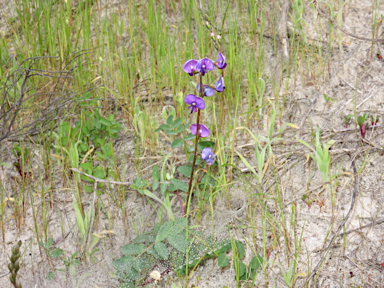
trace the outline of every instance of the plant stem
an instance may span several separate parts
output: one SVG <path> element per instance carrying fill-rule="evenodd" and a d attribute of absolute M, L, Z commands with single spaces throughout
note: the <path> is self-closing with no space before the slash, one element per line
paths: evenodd
<path fill-rule="evenodd" d="M 201 110 L 199 108 L 197 112 L 197 117 L 196 121 L 197 125 L 196 130 L 196 138 L 195 143 L 194 158 L 193 160 L 191 174 L 189 183 L 189 187 L 187 197 L 186 207 L 185 211 L 188 211 L 188 208 L 191 197 L 192 199 L 192 195 L 191 191 L 194 173 L 195 164 L 197 156 L 198 141 L 200 132 L 199 131 L 199 126 L 200 114 Z M 203 87 L 202 74 L 200 74 L 200 89 L 199 94 L 200 92 L 200 97 L 203 98 Z"/>

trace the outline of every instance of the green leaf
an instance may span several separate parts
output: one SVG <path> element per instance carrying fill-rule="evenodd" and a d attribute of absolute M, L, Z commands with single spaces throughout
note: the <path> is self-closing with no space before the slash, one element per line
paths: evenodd
<path fill-rule="evenodd" d="M 139 189 L 146 188 L 148 185 L 149 184 L 148 181 L 145 180 L 139 177 L 137 178 L 133 181 L 133 183 L 130 187 L 133 189 L 137 190 Z"/>
<path fill-rule="evenodd" d="M 206 256 L 211 257 L 215 257 L 220 254 L 227 252 L 231 247 L 231 243 L 229 239 L 224 239 L 220 241 L 215 243 L 211 249 L 209 253 L 206 254 Z"/>
<path fill-rule="evenodd" d="M 178 133 L 176 131 L 172 130 L 165 130 L 164 133 L 168 135 L 177 135 Z"/>
<path fill-rule="evenodd" d="M 229 259 L 227 258 L 225 254 L 223 254 L 223 253 L 219 255 L 218 258 L 218 266 L 222 268 L 226 267 L 229 263 Z"/>
<path fill-rule="evenodd" d="M 78 259 L 74 259 L 72 263 L 74 266 L 77 266 L 81 264 L 79 260 Z"/>
<path fill-rule="evenodd" d="M 168 185 L 169 184 L 160 184 L 160 191 L 162 195 L 164 195 L 167 189 Z"/>
<path fill-rule="evenodd" d="M 69 269 L 68 269 L 71 276 L 74 276 L 76 273 L 76 269 L 74 264 L 70 264 L 69 267 Z"/>
<path fill-rule="evenodd" d="M 158 259 L 161 259 L 160 255 L 158 253 L 154 247 L 153 245 L 152 247 L 147 250 L 147 253 L 153 256 Z"/>
<path fill-rule="evenodd" d="M 261 266 L 263 262 L 263 258 L 259 255 L 255 255 L 257 256 L 254 256 L 251 260 L 249 264 L 249 267 L 254 270 L 256 270 L 261 267 Z"/>
<path fill-rule="evenodd" d="M 149 237 L 147 236 L 149 235 L 143 234 L 141 235 L 140 235 L 135 238 L 134 238 L 132 242 L 136 244 L 139 243 L 143 243 L 147 241 L 148 241 Z"/>
<path fill-rule="evenodd" d="M 152 173 L 152 177 L 154 181 L 158 181 L 160 180 L 159 173 L 159 169 L 158 165 L 155 165 L 153 168 Z"/>
<path fill-rule="evenodd" d="M 45 246 L 45 248 L 50 248 L 53 243 L 53 239 L 51 238 L 49 238 L 46 243 Z"/>
<path fill-rule="evenodd" d="M 181 233 L 179 234 L 178 234 L 167 237 L 167 239 L 170 245 L 172 246 L 180 252 L 185 254 L 188 246 L 188 243 L 185 233 Z"/>
<path fill-rule="evenodd" d="M 240 259 L 242 259 L 243 258 L 245 253 L 245 249 L 243 243 L 241 241 L 237 240 L 235 242 L 239 258 Z"/>
<path fill-rule="evenodd" d="M 185 229 L 182 230 L 186 229 L 187 225 L 187 219 L 186 217 L 182 217 L 177 219 L 174 221 L 175 226 L 180 226 Z"/>
<path fill-rule="evenodd" d="M 112 261 L 112 266 L 113 264 L 114 268 L 120 271 L 124 271 L 133 266 L 133 263 L 137 260 L 132 257 L 133 256 L 127 255 L 125 255 L 120 258 L 116 259 Z"/>
<path fill-rule="evenodd" d="M 187 149 L 187 151 L 190 152 L 194 152 L 195 148 L 194 145 L 190 145 L 190 147 L 188 144 Z M 188 161 L 191 163 L 192 163 L 192 161 Z M 191 155 L 192 157 L 193 160 L 193 155 Z"/>
<path fill-rule="evenodd" d="M 181 125 L 176 128 L 175 129 L 178 134 L 183 132 L 185 129 L 183 125 Z"/>
<path fill-rule="evenodd" d="M 179 189 L 175 186 L 176 185 L 170 184 L 168 189 L 170 193 L 171 192 L 174 192 L 178 190 Z"/>
<path fill-rule="evenodd" d="M 131 268 L 127 270 L 126 273 L 126 278 L 130 279 L 131 280 L 137 280 L 140 276 L 140 275 L 136 269 Z"/>
<path fill-rule="evenodd" d="M 214 148 L 215 144 L 215 142 L 209 141 L 199 141 L 198 144 L 198 150 L 203 150 L 203 149 L 208 147 L 209 148 Z"/>
<path fill-rule="evenodd" d="M 198 166 L 199 165 L 204 161 L 199 157 L 197 157 L 195 164 L 196 165 Z M 191 155 L 188 159 L 188 163 L 192 164 L 193 162 L 194 155 Z M 194 150 L 194 148 L 192 148 L 192 153 Z"/>
<path fill-rule="evenodd" d="M 179 166 L 177 169 L 178 172 L 185 176 L 189 178 L 191 176 L 192 166 L 190 165 L 185 165 L 183 166 Z"/>
<path fill-rule="evenodd" d="M 167 236 L 166 238 L 168 239 L 173 236 L 178 234 L 184 230 L 185 226 L 183 226 L 184 224 L 184 222 L 181 226 L 178 222 L 178 225 L 174 224 L 171 228 L 170 227 L 168 233 L 167 231 Z M 176 223 L 176 221 L 173 222 Z"/>
<path fill-rule="evenodd" d="M 188 192 L 189 188 L 188 185 L 181 181 L 177 179 L 173 178 L 170 181 L 176 188 L 185 192 Z"/>
<path fill-rule="evenodd" d="M 158 242 L 162 241 L 168 237 L 168 236 L 172 235 L 170 232 L 174 225 L 174 221 L 173 220 L 169 220 L 163 224 L 160 229 L 156 237 L 156 242 Z"/>
<path fill-rule="evenodd" d="M 170 115 L 167 120 L 166 122 L 168 126 L 169 125 L 170 126 L 172 124 L 173 120 L 173 115 Z"/>
<path fill-rule="evenodd" d="M 106 177 L 106 173 L 104 169 L 105 168 L 103 168 L 99 166 L 95 169 L 95 170 L 93 174 L 94 177 L 101 179 L 105 179 Z"/>
<path fill-rule="evenodd" d="M 152 191 L 158 190 L 156 189 L 158 188 L 160 183 L 156 181 L 157 182 L 153 182 L 152 185 Z"/>
<path fill-rule="evenodd" d="M 171 125 L 172 128 L 176 128 L 181 124 L 182 120 L 183 119 L 179 118 L 175 120 Z"/>
<path fill-rule="evenodd" d="M 61 249 L 56 249 L 54 250 L 53 250 L 50 254 L 51 257 L 55 258 L 59 257 L 63 254 L 63 250 Z"/>
<path fill-rule="evenodd" d="M 160 125 L 158 129 L 155 130 L 155 132 L 158 132 L 162 130 L 166 130 L 170 129 L 170 126 L 163 124 L 164 125 Z"/>
<path fill-rule="evenodd" d="M 196 137 L 196 136 L 190 133 L 187 133 L 189 134 L 185 137 L 184 138 L 185 141 L 192 140 L 190 139 L 195 139 Z"/>
<path fill-rule="evenodd" d="M 13 166 L 11 164 L 3 162 L 2 163 L 1 161 L 0 166 L 4 166 L 12 168 Z"/>
<path fill-rule="evenodd" d="M 177 138 L 172 142 L 171 147 L 174 149 L 180 147 L 183 145 L 183 140 L 179 138 Z"/>
<path fill-rule="evenodd" d="M 79 151 L 80 151 L 84 152 L 88 150 L 88 145 L 86 143 L 82 142 L 83 143 L 80 143 L 78 147 Z"/>
<path fill-rule="evenodd" d="M 169 256 L 169 252 L 166 246 L 163 242 L 156 242 L 154 246 L 156 251 L 159 255 L 162 260 L 167 260 Z"/>
<path fill-rule="evenodd" d="M 125 281 L 124 283 L 120 283 L 118 287 L 119 288 L 134 288 L 134 286 L 133 282 L 128 281 L 130 282 Z"/>
<path fill-rule="evenodd" d="M 121 248 L 121 252 L 126 255 L 138 255 L 144 251 L 142 250 L 144 250 L 142 246 L 135 244 L 129 244 L 127 245 L 126 245 Z"/>
<path fill-rule="evenodd" d="M 216 182 L 213 177 L 207 174 L 205 174 L 202 179 L 201 178 L 200 184 L 208 184 L 210 186 L 215 186 L 216 184 Z"/>
<path fill-rule="evenodd" d="M 239 269 L 238 273 L 239 272 L 238 276 L 241 277 L 245 275 L 246 270 L 246 266 L 241 260 L 239 263 Z M 245 278 L 244 280 L 246 280 Z"/>
<path fill-rule="evenodd" d="M 51 280 L 55 278 L 55 273 L 53 271 L 49 271 L 49 272 L 46 277 L 48 279 L 46 280 Z"/>
<path fill-rule="evenodd" d="M 86 193 L 92 193 L 93 191 L 93 186 L 91 185 L 85 185 L 83 188 Z"/>

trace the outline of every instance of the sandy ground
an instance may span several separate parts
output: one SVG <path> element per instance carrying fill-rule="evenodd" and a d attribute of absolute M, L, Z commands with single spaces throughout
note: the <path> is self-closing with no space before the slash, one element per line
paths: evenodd
<path fill-rule="evenodd" d="M 288 229 L 293 202 L 297 211 L 297 235 L 303 230 L 302 248 L 298 260 L 298 274 L 302 276 L 313 269 L 323 255 L 331 237 L 350 209 L 355 183 L 351 161 L 356 163 L 357 169 L 364 167 L 356 182 L 356 201 L 344 231 L 349 231 L 377 221 L 379 224 L 357 230 L 343 237 L 337 238 L 330 250 L 320 271 L 316 287 L 384 287 L 384 247 L 384 227 L 380 220 L 384 219 L 384 196 L 383 185 L 384 157 L 379 148 L 384 146 L 383 127 L 368 130 L 366 138 L 370 142 L 363 145 L 353 126 L 343 127 L 343 116 L 356 112 L 357 116 L 368 113 L 380 116 L 379 125 L 384 121 L 384 61 L 377 56 L 383 48 L 381 43 L 373 44 L 342 33 L 343 45 L 340 52 L 336 38 L 333 44 L 332 57 L 327 68 L 328 77 L 324 80 L 318 75 L 298 76 L 296 83 L 289 82 L 284 120 L 300 126 L 302 133 L 287 133 L 286 135 L 310 141 L 311 130 L 318 126 L 329 134 L 336 143 L 332 148 L 332 174 L 343 173 L 337 180 L 336 203 L 333 213 L 328 189 L 321 190 L 322 179 L 314 162 L 307 162 L 305 150 L 299 144 L 288 144 L 275 151 L 281 179 L 280 187 L 283 197 L 285 219 Z M 76 270 L 75 277 L 66 277 L 65 272 L 57 272 L 58 276 L 55 280 L 47 280 L 46 276 L 51 269 L 50 264 L 39 250 L 35 236 L 31 207 L 27 207 L 26 216 L 19 229 L 15 229 L 15 221 L 11 218 L 12 202 L 5 205 L 5 242 L 1 244 L 0 263 L 0 287 L 9 287 L 7 263 L 11 248 L 18 240 L 22 241 L 22 268 L 20 272 L 20 280 L 24 288 L 35 287 L 117 287 L 117 282 L 111 274 L 115 271 L 111 264 L 112 260 L 121 256 L 119 249 L 135 237 L 135 225 L 139 233 L 148 230 L 156 220 L 156 211 L 134 192 L 128 192 L 126 202 L 129 217 L 123 217 L 104 194 L 100 199 L 106 204 L 96 221 L 95 232 L 114 230 L 98 243 L 97 263 L 82 263 Z M 235 185 L 230 192 L 230 211 L 227 198 L 219 196 L 215 204 L 214 233 L 218 239 L 231 236 L 244 242 L 262 244 L 262 234 L 260 229 L 254 239 L 251 229 L 228 229 L 228 225 L 240 225 L 247 217 L 251 191 L 243 191 L 243 185 Z M 49 220 L 48 233 L 57 242 L 55 246 L 70 254 L 78 250 L 76 235 L 77 231 L 71 193 L 60 193 L 62 185 L 60 177 L 54 190 L 55 208 L 48 211 Z M 352 34 L 361 37 L 371 37 L 372 9 L 370 0 L 350 1 L 343 10 L 343 28 Z M 199 266 L 190 281 L 188 287 L 235 287 L 233 267 L 220 270 L 214 261 L 207 261 L 205 265 Z M 267 246 L 271 248 L 269 271 L 269 287 L 284 287 L 280 267 L 271 263 L 280 263 L 286 270 L 288 266 L 282 235 L 278 236 L 279 245 L 273 246 L 274 235 L 269 234 Z M 11 176 L 17 176 L 16 171 L 0 166 L 0 176 L 8 197 L 16 197 L 19 192 L 15 181 L 11 181 Z M 323 17 L 318 20 L 306 14 L 308 38 L 317 38 L 317 33 L 322 33 L 327 40 L 327 22 Z M 12 163 L 14 159 L 10 152 L 11 143 L 2 142 L 0 162 Z M 208 235 L 212 228 L 209 212 L 201 218 L 202 231 Z M 116 142 L 116 151 L 130 151 L 134 142 L 125 140 Z M 301 200 L 301 196 L 310 190 L 314 202 L 310 205 Z M 252 164 L 256 162 L 250 148 L 241 149 Z M 34 157 L 34 169 L 42 169 L 39 159 L 40 155 L 37 148 Z M 272 63 L 277 64 L 271 45 L 266 53 Z M 279 213 L 274 201 L 268 202 L 270 214 Z M 157 287 L 170 287 L 171 272 L 168 279 L 159 283 Z M 258 288 L 265 283 L 261 272 L 255 281 Z M 244 260 L 247 264 L 253 255 L 248 248 Z M 248 140 L 239 138 L 235 146 L 249 144 Z M 327 94 L 335 102 L 331 104 L 324 101 L 323 94 Z M 0 7 L 6 12 L 9 4 L 1 0 Z M 255 125 L 254 133 L 267 134 Z M 304 284 L 303 278 L 298 278 L 296 288 Z M 62 264 L 58 261 L 52 264 L 57 268 L 63 268 Z M 35 198 L 35 206 L 40 207 L 40 197 Z M 267 96 L 272 97 L 271 87 L 267 87 Z M 255 219 L 255 225 L 261 227 L 261 219 Z M 267 177 L 272 184 L 273 176 L 269 171 Z M 312 65 L 317 65 L 317 59 L 310 59 Z M 324 23 L 324 28 L 318 28 L 318 23 Z M 106 209 L 112 218 L 106 218 Z M 383 38 L 381 26 L 378 34 Z M 384 15 L 383 3 L 380 12 Z M 152 283 L 146 287 L 156 287 Z M 331 226 L 333 216 L 335 225 Z M 286 158 L 287 152 L 293 153 Z M 270 73 L 274 73 L 272 64 Z"/>

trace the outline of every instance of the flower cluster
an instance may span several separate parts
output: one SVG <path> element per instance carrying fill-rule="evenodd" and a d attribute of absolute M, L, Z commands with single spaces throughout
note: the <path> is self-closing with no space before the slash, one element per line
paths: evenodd
<path fill-rule="evenodd" d="M 201 74 L 200 83 L 197 84 L 196 88 L 201 97 L 199 97 L 193 94 L 189 94 L 185 97 L 184 102 L 189 105 L 190 113 L 198 112 L 200 110 L 205 110 L 205 102 L 203 97 L 210 97 L 214 95 L 216 91 L 221 92 L 225 90 L 224 78 L 221 74 L 214 87 L 209 86 L 202 83 L 202 77 L 209 71 L 214 70 L 215 66 L 220 70 L 224 69 L 227 65 L 224 55 L 219 51 L 217 58 L 215 62 L 207 58 L 199 60 L 192 59 L 185 62 L 183 66 L 183 71 L 192 76 L 196 74 Z M 197 137 L 206 137 L 210 135 L 210 131 L 205 125 L 201 124 L 193 124 L 189 127 L 191 132 L 194 136 L 198 132 Z M 214 154 L 210 148 L 204 148 L 201 157 L 208 165 L 212 165 L 214 162 Z"/>

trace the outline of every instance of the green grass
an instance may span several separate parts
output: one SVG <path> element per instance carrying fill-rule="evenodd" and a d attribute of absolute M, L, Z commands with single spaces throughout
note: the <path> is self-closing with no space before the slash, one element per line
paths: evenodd
<path fill-rule="evenodd" d="M 303 1 L 293 1 L 293 8 L 288 17 L 293 23 L 294 31 L 290 38 L 289 62 L 281 71 L 275 71 L 276 63 L 269 53 L 280 54 L 276 31 L 280 16 L 280 4 L 275 1 L 211 1 L 202 7 L 194 0 L 169 1 L 165 0 L 131 1 L 117 6 L 95 0 L 64 1 L 44 0 L 15 0 L 5 17 L 8 32 L 0 40 L 0 86 L 13 88 L 1 97 L 7 97 L 8 108 L 18 102 L 26 68 L 39 75 L 28 78 L 26 96 L 12 129 L 24 126 L 41 116 L 42 108 L 59 106 L 56 119 L 52 117 L 42 123 L 43 130 L 29 136 L 22 130 L 12 140 L 18 145 L 15 153 L 20 165 L 20 175 L 8 180 L 13 191 L 7 191 L 0 185 L 0 227 L 3 240 L 11 218 L 17 231 L 25 230 L 24 221 L 30 208 L 33 221 L 33 243 L 44 242 L 51 238 L 50 216 L 51 210 L 58 216 L 61 234 L 65 235 L 64 219 L 56 202 L 57 192 L 63 198 L 74 203 L 76 246 L 85 264 L 99 240 L 106 245 L 115 241 L 113 237 L 102 238 L 92 233 L 103 230 L 101 216 L 106 215 L 109 230 L 113 232 L 117 216 L 123 219 L 125 233 L 139 235 L 155 225 L 180 214 L 177 196 L 151 191 L 151 182 L 140 194 L 141 203 L 159 210 L 150 225 L 142 214 L 136 223 L 126 201 L 128 193 L 136 193 L 125 185 L 98 185 L 68 169 L 78 168 L 85 163 L 91 165 L 95 177 L 123 182 L 133 175 L 149 180 L 152 169 L 145 169 L 157 163 L 161 168 L 161 182 L 170 181 L 178 166 L 185 164 L 185 157 L 174 160 L 173 156 L 185 153 L 187 149 L 171 152 L 172 136 L 154 132 L 172 113 L 184 123 L 194 121 L 183 103 L 184 95 L 195 92 L 195 79 L 184 73 L 181 67 L 187 59 L 209 57 L 215 61 L 218 49 L 225 54 L 228 66 L 224 73 L 226 90 L 209 99 L 201 120 L 215 132 L 206 140 L 216 142 L 215 150 L 219 165 L 208 171 L 214 175 L 215 186 L 193 184 L 200 190 L 192 208 L 197 223 L 204 220 L 206 210 L 213 225 L 215 219 L 215 201 L 225 199 L 230 210 L 232 187 L 239 187 L 245 191 L 247 212 L 242 228 L 251 230 L 252 239 L 246 243 L 255 255 L 261 255 L 263 262 L 260 268 L 261 280 L 266 286 L 282 278 L 286 287 L 295 287 L 298 279 L 311 273 L 311 266 L 298 268 L 299 255 L 304 255 L 302 244 L 304 228 L 297 220 L 296 202 L 285 207 L 283 176 L 277 163 L 288 155 L 278 158 L 277 150 L 284 148 L 284 140 L 296 140 L 296 134 L 285 135 L 299 126 L 290 123 L 286 109 L 287 94 L 280 95 L 274 75 L 289 75 L 289 84 L 294 85 L 299 77 L 321 82 L 328 77 L 331 45 L 324 47 L 306 37 L 305 13 L 312 15 L 314 8 Z M 95 111 L 106 121 L 111 113 L 122 126 L 117 143 L 110 134 L 102 134 L 110 150 L 103 144 L 93 150 L 90 139 L 87 148 L 81 148 L 82 134 L 73 134 L 75 128 L 84 129 Z M 330 142 L 321 146 L 319 130 L 316 135 L 315 150 L 303 140 L 297 140 L 313 151 L 312 157 L 319 168 L 318 174 L 332 185 Z M 246 157 L 238 146 L 246 143 L 255 144 L 254 153 Z M 236 274 L 236 285 L 240 288 L 239 257 L 235 254 L 232 258 Z M 342 26 L 342 11 L 336 14 L 331 3 L 328 12 Z M 68 121 L 71 132 L 60 134 L 60 121 Z M 217 82 L 216 76 L 208 74 L 204 79 L 209 85 Z M 377 12 L 372 17 L 372 25 L 375 31 L 379 20 Z M 341 31 L 337 30 L 338 45 L 342 49 Z M 252 173 L 239 172 L 241 163 Z M 274 212 L 268 212 L 268 202 L 275 204 Z M 278 267 L 279 275 L 272 273 L 270 267 Z M 336 195 L 331 191 L 332 212 Z M 231 237 L 233 248 L 235 237 L 235 232 Z M 211 37 L 212 32 L 222 39 Z M 28 61 L 32 57 L 46 57 Z M 57 177 L 62 180 L 57 188 Z M 375 0 L 375 10 L 380 6 Z M 127 146 L 117 148 L 122 143 Z"/>

